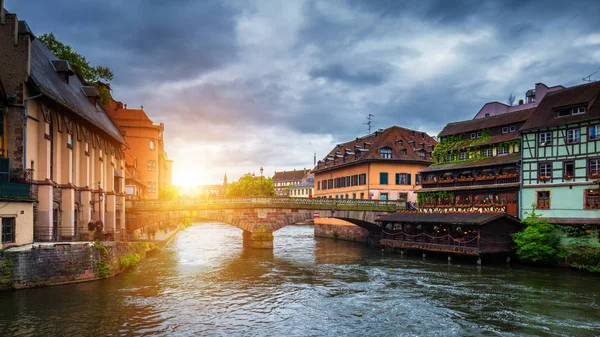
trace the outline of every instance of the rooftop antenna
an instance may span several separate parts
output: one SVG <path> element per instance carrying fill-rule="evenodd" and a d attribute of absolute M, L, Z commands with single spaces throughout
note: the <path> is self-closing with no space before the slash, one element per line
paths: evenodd
<path fill-rule="evenodd" d="M 316 167 L 316 150 L 314 153 L 314 167 Z"/>
<path fill-rule="evenodd" d="M 592 82 L 591 77 L 596 74 L 600 71 L 600 69 L 599 67 L 596 71 L 591 74 L 587 76 L 582 79 L 584 82 L 588 82 L 588 83 Z"/>
<path fill-rule="evenodd" d="M 368 122 L 367 123 L 363 123 L 363 125 L 367 125 L 368 127 L 368 134 L 371 134 L 371 131 L 373 119 L 374 115 L 369 113 L 368 118 L 367 117 Z"/>

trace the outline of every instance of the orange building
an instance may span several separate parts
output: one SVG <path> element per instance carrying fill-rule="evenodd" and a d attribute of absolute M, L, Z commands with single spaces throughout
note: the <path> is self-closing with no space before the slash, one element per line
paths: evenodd
<path fill-rule="evenodd" d="M 137 171 L 136 176 L 129 177 L 129 182 L 137 182 L 124 186 L 128 195 L 141 196 L 145 199 L 159 199 L 159 190 L 167 184 L 171 185 L 172 163 L 164 150 L 164 142 L 163 138 L 164 124 L 155 125 L 142 108 L 138 109 L 130 109 L 124 104 L 111 98 L 109 104 L 104 104 L 104 108 L 112 120 L 119 128 L 130 148 L 124 149 L 126 166 Z M 140 182 L 146 187 L 142 194 L 138 190 L 141 186 Z M 106 89 L 110 90 L 107 84 Z"/>
<path fill-rule="evenodd" d="M 315 175 L 315 197 L 328 198 L 398 200 L 404 200 L 416 202 L 416 190 L 420 189 L 421 178 L 418 172 L 429 166 L 433 161 L 431 154 L 437 142 L 431 137 L 423 132 L 411 130 L 396 126 L 385 129 L 381 129 L 371 134 L 336 146 L 323 160 L 319 161 L 313 171 Z"/>

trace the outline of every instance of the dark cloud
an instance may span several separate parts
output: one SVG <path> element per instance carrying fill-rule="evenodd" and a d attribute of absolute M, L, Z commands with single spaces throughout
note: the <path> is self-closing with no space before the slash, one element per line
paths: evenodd
<path fill-rule="evenodd" d="M 378 85 L 383 83 L 386 78 L 386 71 L 385 67 L 379 67 L 379 69 L 360 69 L 356 65 L 352 68 L 338 63 L 334 63 L 321 67 L 316 67 L 310 70 L 309 75 L 313 78 L 323 78 L 332 81 L 338 81 L 345 82 L 352 85 Z"/>

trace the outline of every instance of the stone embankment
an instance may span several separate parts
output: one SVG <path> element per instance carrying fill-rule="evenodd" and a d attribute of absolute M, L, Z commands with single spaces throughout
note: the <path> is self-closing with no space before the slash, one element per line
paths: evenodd
<path fill-rule="evenodd" d="M 349 222 L 333 218 L 314 218 L 314 233 L 315 237 L 322 237 L 359 242 L 369 242 L 369 231 L 353 224 Z"/>
<path fill-rule="evenodd" d="M 0 251 L 0 290 L 7 290 L 57 285 L 89 281 L 111 277 L 134 265 L 149 252 L 158 248 L 160 243 L 144 242 L 81 242 L 79 243 L 46 243 L 30 245 L 13 251 Z"/>

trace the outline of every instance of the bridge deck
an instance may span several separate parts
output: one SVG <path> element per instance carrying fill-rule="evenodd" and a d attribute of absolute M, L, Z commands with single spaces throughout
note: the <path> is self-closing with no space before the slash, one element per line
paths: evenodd
<path fill-rule="evenodd" d="M 406 208 L 406 203 L 402 201 L 365 200 L 345 199 L 285 198 L 235 198 L 231 199 L 220 198 L 216 199 L 191 199 L 127 201 L 126 206 L 127 212 L 163 210 L 209 210 L 228 209 L 251 208 L 274 208 L 297 209 L 322 210 L 372 211 L 394 211 Z"/>

